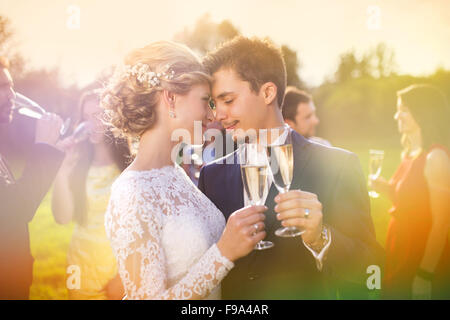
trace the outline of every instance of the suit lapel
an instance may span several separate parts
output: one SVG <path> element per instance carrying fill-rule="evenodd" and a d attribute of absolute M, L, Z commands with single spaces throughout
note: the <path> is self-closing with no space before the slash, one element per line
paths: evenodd
<path fill-rule="evenodd" d="M 230 190 L 230 194 L 233 194 L 234 199 L 238 199 L 237 204 L 238 207 L 240 208 L 244 207 L 243 183 L 242 181 L 240 165 L 236 164 L 232 166 L 231 179 L 232 183 L 230 185 L 232 189 Z"/>
<path fill-rule="evenodd" d="M 302 174 L 311 155 L 311 153 L 307 151 L 307 147 L 310 143 L 301 135 L 296 132 L 297 131 L 292 130 L 293 149 L 294 155 L 294 165 L 293 180 L 290 189 L 292 190 L 301 189 L 302 184 L 303 180 L 303 176 Z"/>
<path fill-rule="evenodd" d="M 227 211 L 226 219 L 235 211 L 239 209 L 244 207 L 244 203 L 243 186 L 241 175 L 240 166 L 237 160 L 237 150 L 233 155 L 234 164 L 223 164 L 229 169 L 225 171 L 226 173 L 225 181 L 229 182 L 226 189 L 228 194 L 226 197 L 230 203 Z"/>

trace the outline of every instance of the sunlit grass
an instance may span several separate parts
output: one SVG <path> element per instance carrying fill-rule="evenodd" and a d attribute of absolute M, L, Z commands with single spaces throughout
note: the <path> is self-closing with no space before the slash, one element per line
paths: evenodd
<path fill-rule="evenodd" d="M 30 291 L 30 299 L 67 299 L 68 296 L 65 284 L 66 258 L 66 254 L 68 249 L 73 228 L 73 224 L 65 225 L 64 226 L 56 224 L 51 213 L 50 202 L 50 192 L 44 200 L 38 210 L 33 220 L 29 225 L 31 248 L 34 259 L 35 257 L 34 267 L 33 284 Z"/>

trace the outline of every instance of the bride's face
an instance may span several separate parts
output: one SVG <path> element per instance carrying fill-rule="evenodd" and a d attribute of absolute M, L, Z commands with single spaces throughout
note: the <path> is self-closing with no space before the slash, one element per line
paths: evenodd
<path fill-rule="evenodd" d="M 191 136 L 191 142 L 194 142 L 194 121 L 200 121 L 202 125 L 201 132 L 195 133 L 198 135 L 204 133 L 207 128 L 208 124 L 214 120 L 214 115 L 209 105 L 210 93 L 210 86 L 207 84 L 197 84 L 199 85 L 194 85 L 188 93 L 184 95 L 180 95 L 176 96 L 175 113 L 176 117 L 175 120 L 179 123 L 176 127 L 180 127 L 188 130 Z"/>

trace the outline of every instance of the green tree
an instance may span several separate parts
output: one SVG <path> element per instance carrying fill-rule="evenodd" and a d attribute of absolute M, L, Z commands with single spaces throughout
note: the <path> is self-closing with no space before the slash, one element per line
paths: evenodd
<path fill-rule="evenodd" d="M 0 16 L 0 55 L 4 55 L 7 53 L 9 44 L 10 44 L 13 37 L 13 31 L 12 33 L 11 23 L 9 19 L 1 15 Z"/>
<path fill-rule="evenodd" d="M 204 14 L 195 24 L 194 28 L 191 31 L 188 27 L 175 35 L 174 40 L 185 44 L 202 55 L 213 49 L 219 44 L 232 38 L 240 34 L 239 30 L 229 21 L 225 20 L 220 23 L 213 22 L 209 14 Z"/>
<path fill-rule="evenodd" d="M 297 52 L 291 49 L 287 45 L 283 45 L 281 48 L 284 58 L 286 66 L 287 74 L 287 82 L 288 86 L 294 86 L 301 89 L 306 89 L 306 84 L 299 78 L 298 72 L 301 67 L 301 65 L 298 59 Z"/>
<path fill-rule="evenodd" d="M 355 52 L 353 49 L 344 53 L 340 56 L 338 67 L 334 78 L 336 82 L 345 82 L 353 79 L 369 77 L 376 78 L 383 78 L 395 74 L 396 67 L 395 54 L 393 50 L 389 48 L 386 44 L 380 43 L 374 48 L 370 49 L 360 58 L 357 57 Z"/>
<path fill-rule="evenodd" d="M 380 43 L 373 51 L 373 58 L 376 72 L 376 76 L 381 78 L 389 76 L 395 73 L 396 67 L 395 56 L 395 52 L 391 49 L 384 43 Z"/>
<path fill-rule="evenodd" d="M 192 29 L 186 28 L 174 36 L 174 40 L 185 44 L 202 56 L 213 49 L 220 44 L 237 36 L 240 35 L 239 29 L 227 20 L 218 23 L 212 22 L 210 15 L 207 13 L 199 18 Z M 301 66 L 298 57 L 297 52 L 284 44 L 281 48 L 286 63 L 287 73 L 287 81 L 288 85 L 292 85 L 301 88 L 305 88 L 306 86 L 299 76 L 298 72 Z"/>
<path fill-rule="evenodd" d="M 340 55 L 340 58 L 337 70 L 335 73 L 335 82 L 342 83 L 354 78 L 358 77 L 359 73 L 359 62 L 353 50 Z"/>
<path fill-rule="evenodd" d="M 14 32 L 12 27 L 11 22 L 7 17 L 0 15 L 0 56 L 6 56 L 10 61 L 10 70 L 12 74 L 17 77 L 23 74 L 25 66 L 25 61 L 22 55 L 18 53 L 15 49 Z"/>

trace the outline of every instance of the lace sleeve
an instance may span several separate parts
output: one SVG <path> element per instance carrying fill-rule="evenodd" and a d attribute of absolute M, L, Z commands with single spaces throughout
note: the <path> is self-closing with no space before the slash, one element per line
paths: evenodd
<path fill-rule="evenodd" d="M 184 277 L 172 286 L 168 288 L 165 256 L 160 237 L 164 212 L 164 206 L 161 195 L 151 191 L 146 187 L 145 192 L 138 190 L 124 190 L 120 188 L 113 190 L 109 204 L 105 223 L 108 236 L 117 259 L 120 276 L 124 286 L 127 299 L 200 299 L 206 297 L 222 280 L 235 265 L 222 255 L 216 245 L 212 245 L 190 269 Z"/>

